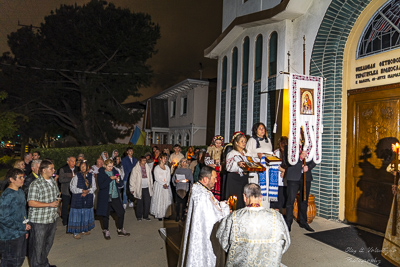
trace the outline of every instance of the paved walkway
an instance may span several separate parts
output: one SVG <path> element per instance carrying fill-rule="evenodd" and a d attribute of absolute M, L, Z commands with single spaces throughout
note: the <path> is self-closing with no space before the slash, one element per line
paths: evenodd
<path fill-rule="evenodd" d="M 164 227 L 164 223 L 152 218 L 151 222 L 145 221 L 138 222 L 134 215 L 133 209 L 129 208 L 126 213 L 125 220 L 125 229 L 131 233 L 131 237 L 118 237 L 116 233 L 116 228 L 111 217 L 110 224 L 111 240 L 107 241 L 103 237 L 101 230 L 99 221 L 96 221 L 96 227 L 92 230 L 92 234 L 88 236 L 83 236 L 81 240 L 74 240 L 71 234 L 67 234 L 59 219 L 58 226 L 54 244 L 49 257 L 51 264 L 55 264 L 59 267 L 80 266 L 133 266 L 137 267 L 152 266 L 168 266 L 166 245 L 159 235 L 158 229 Z M 285 254 L 282 261 L 285 265 L 297 267 L 302 266 L 321 266 L 325 267 L 334 266 L 350 266 L 354 267 L 361 266 L 374 266 L 351 255 L 320 242 L 306 235 L 306 231 L 300 228 L 294 222 L 291 233 L 292 243 L 289 249 Z M 316 231 L 323 231 L 344 227 L 348 227 L 341 223 L 327 220 L 317 217 L 311 225 Z M 173 221 L 167 221 L 169 225 L 176 223 Z M 23 266 L 28 266 L 27 259 Z M 171 252 L 168 252 L 169 258 L 171 258 Z M 169 262 L 175 262 L 170 259 Z"/>

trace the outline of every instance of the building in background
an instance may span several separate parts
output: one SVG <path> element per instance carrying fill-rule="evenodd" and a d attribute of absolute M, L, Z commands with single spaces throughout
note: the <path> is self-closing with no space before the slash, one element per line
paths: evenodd
<path fill-rule="evenodd" d="M 205 51 L 205 57 L 218 59 L 217 105 L 215 127 L 215 134 L 222 134 L 228 141 L 234 132 L 239 130 L 249 134 L 254 123 L 260 121 L 266 124 L 268 133 L 275 143 L 280 136 L 288 134 L 288 77 L 280 71 L 326 77 L 324 88 L 322 161 L 313 171 L 314 180 L 311 191 L 316 198 L 318 215 L 330 219 L 345 220 L 384 232 L 388 219 L 393 195 L 389 191 L 394 178 L 385 171 L 392 157 L 391 144 L 399 139 L 400 95 L 400 0 L 224 0 L 222 33 Z M 277 132 L 273 133 L 274 123 L 277 123 Z"/>
<path fill-rule="evenodd" d="M 175 85 L 150 98 L 146 102 L 146 108 L 144 122 L 144 130 L 147 136 L 146 141 L 146 145 L 157 144 L 179 144 L 183 146 L 198 145 L 205 145 L 211 140 L 214 129 L 213 129 L 215 114 L 215 105 L 209 106 L 209 100 L 215 99 L 215 81 L 209 81 L 193 79 L 187 79 Z M 207 125 L 211 125 L 211 129 L 207 129 Z"/>

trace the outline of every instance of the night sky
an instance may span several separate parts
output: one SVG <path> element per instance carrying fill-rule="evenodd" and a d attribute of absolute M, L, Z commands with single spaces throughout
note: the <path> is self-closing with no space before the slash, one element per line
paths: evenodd
<path fill-rule="evenodd" d="M 217 74 L 217 61 L 204 58 L 204 49 L 211 45 L 221 32 L 222 12 L 222 0 L 216 0 L 115 0 L 111 1 L 117 6 L 136 12 L 144 12 L 152 15 L 152 20 L 160 25 L 161 37 L 157 44 L 158 53 L 148 61 L 154 71 L 153 83 L 150 88 L 141 91 L 143 97 L 127 99 L 127 103 L 147 98 L 187 78 L 200 78 L 199 65 L 200 61 L 203 66 L 203 78 L 215 78 Z M 39 26 L 45 16 L 62 4 L 75 4 L 81 5 L 89 1 L 75 0 L 0 0 L 0 53 L 9 51 L 7 43 L 7 35 L 18 29 L 18 21 L 23 25 L 30 25 Z"/>

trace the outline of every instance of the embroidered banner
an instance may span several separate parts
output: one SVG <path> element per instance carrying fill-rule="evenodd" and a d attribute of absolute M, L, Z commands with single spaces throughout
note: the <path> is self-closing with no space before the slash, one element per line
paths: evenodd
<path fill-rule="evenodd" d="M 291 73 L 289 81 L 289 126 L 288 159 L 289 163 L 293 165 L 297 163 L 299 159 L 300 147 L 300 129 L 303 128 L 304 134 L 304 148 L 307 152 L 307 161 L 313 160 L 317 164 L 321 162 L 322 140 L 323 125 L 322 122 L 323 78 L 321 77 L 309 76 Z"/>

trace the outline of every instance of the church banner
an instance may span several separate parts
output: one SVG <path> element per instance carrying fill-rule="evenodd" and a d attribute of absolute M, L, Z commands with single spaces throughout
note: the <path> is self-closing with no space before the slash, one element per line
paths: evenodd
<path fill-rule="evenodd" d="M 289 163 L 293 165 L 297 163 L 299 159 L 300 147 L 300 142 L 301 128 L 303 128 L 304 136 L 304 145 L 303 150 L 307 150 L 307 162 L 313 160 L 317 164 L 321 162 L 322 152 L 322 137 L 323 127 L 322 122 L 323 78 L 319 77 L 296 74 L 291 73 L 289 80 L 289 126 L 288 159 Z"/>

